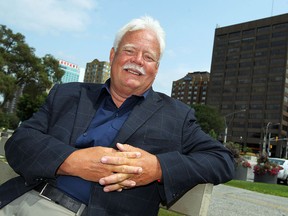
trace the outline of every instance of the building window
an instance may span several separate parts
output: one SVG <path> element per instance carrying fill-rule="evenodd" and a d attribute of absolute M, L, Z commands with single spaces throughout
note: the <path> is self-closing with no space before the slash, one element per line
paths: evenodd
<path fill-rule="evenodd" d="M 257 28 L 257 32 L 265 32 L 270 31 L 271 27 L 270 29 L 271 26 L 262 26 L 264 27 L 259 27 Z"/>

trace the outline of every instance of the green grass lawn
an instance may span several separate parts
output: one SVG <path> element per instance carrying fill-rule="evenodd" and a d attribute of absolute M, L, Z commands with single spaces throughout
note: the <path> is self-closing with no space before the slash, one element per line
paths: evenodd
<path fill-rule="evenodd" d="M 261 193 L 266 194 L 284 197 L 288 198 L 288 186 L 286 185 L 274 184 L 270 184 L 255 182 L 244 181 L 238 180 L 232 180 L 224 184 L 226 185 L 236 187 L 244 189 Z"/>
<path fill-rule="evenodd" d="M 158 215 L 159 216 L 182 216 L 182 214 L 180 214 L 166 210 L 167 209 L 162 209 L 160 208 Z"/>

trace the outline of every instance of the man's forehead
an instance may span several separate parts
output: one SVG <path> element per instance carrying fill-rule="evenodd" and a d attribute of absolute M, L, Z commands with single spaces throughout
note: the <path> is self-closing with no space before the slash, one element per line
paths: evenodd
<path fill-rule="evenodd" d="M 156 44 L 160 45 L 158 38 L 156 34 L 153 30 L 147 29 L 143 29 L 139 30 L 129 31 L 124 34 L 120 42 L 120 43 L 125 41 L 128 40 L 129 40 L 128 43 L 136 37 L 137 39 L 136 41 L 142 40 L 146 40 L 152 43 L 158 43 Z"/>
<path fill-rule="evenodd" d="M 158 52 L 159 51 L 160 53 L 160 44 L 157 38 L 156 33 L 151 30 L 147 30 L 146 28 L 145 30 L 141 29 L 143 30 L 130 31 L 126 32 L 122 38 L 119 44 L 119 47 L 126 48 L 144 49 L 148 51 Z M 137 34 L 139 35 L 143 33 L 145 36 L 138 38 L 134 39 L 133 34 Z M 147 44 L 145 41 L 145 40 L 149 42 Z M 144 41 L 144 43 L 141 43 L 141 41 Z M 147 34 L 144 33 L 146 32 Z"/>

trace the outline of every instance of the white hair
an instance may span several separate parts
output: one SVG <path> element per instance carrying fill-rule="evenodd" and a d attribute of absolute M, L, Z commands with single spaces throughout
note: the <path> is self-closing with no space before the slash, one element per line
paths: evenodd
<path fill-rule="evenodd" d="M 161 58 L 165 48 L 165 33 L 163 29 L 158 21 L 149 16 L 145 16 L 132 20 L 121 28 L 116 35 L 113 46 L 115 51 L 116 52 L 118 48 L 119 44 L 122 39 L 123 36 L 129 31 L 133 31 L 145 29 L 149 29 L 153 31 L 155 33 L 159 43 L 160 47 L 160 58 Z"/>

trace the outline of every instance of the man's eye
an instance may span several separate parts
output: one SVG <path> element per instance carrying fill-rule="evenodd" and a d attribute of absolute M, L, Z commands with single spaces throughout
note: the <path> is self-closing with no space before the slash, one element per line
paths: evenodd
<path fill-rule="evenodd" d="M 147 54 L 143 56 L 145 61 L 150 62 L 154 62 L 155 60 L 151 55 L 147 55 Z"/>
<path fill-rule="evenodd" d="M 135 52 L 133 50 L 125 49 L 124 52 L 128 55 L 133 55 Z"/>

